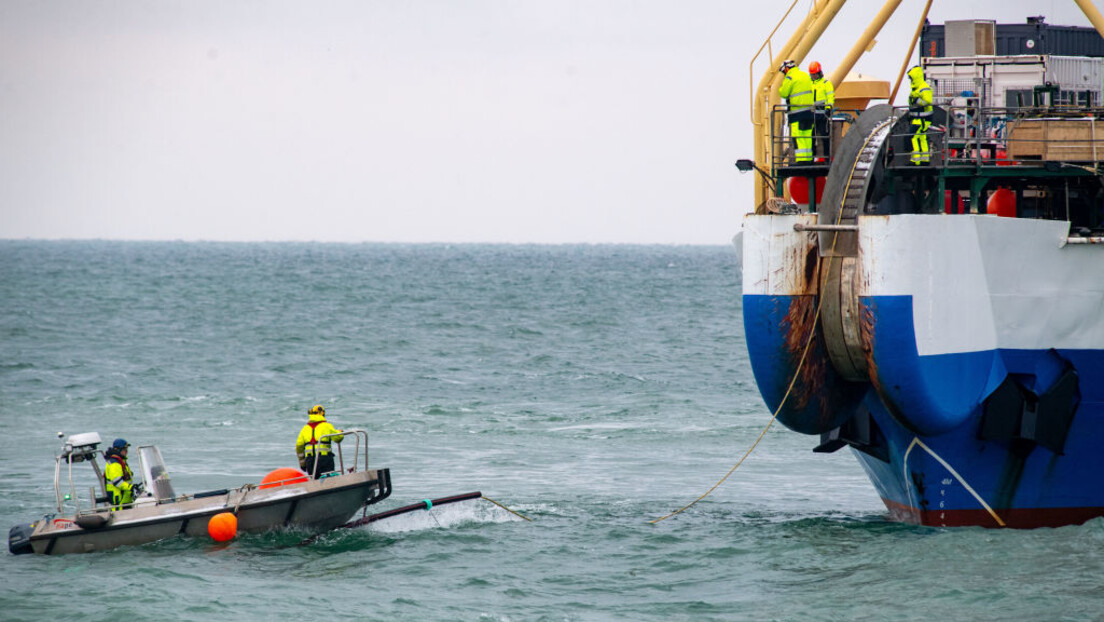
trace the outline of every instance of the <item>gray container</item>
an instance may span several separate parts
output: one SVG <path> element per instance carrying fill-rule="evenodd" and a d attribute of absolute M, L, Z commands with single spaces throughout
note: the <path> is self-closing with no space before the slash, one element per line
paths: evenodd
<path fill-rule="evenodd" d="M 964 20 L 962 21 L 947 21 L 944 26 L 946 55 L 960 57 L 964 56 L 995 55 L 995 22 L 991 20 Z"/>

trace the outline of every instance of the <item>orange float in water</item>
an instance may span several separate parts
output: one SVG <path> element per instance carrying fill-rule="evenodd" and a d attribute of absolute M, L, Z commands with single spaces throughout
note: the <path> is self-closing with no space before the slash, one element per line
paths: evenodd
<path fill-rule="evenodd" d="M 1004 217 L 1016 217 L 1016 196 L 1009 188 L 998 188 L 989 197 L 986 210 L 988 214 Z"/>
<path fill-rule="evenodd" d="M 787 186 L 790 196 L 794 203 L 801 204 L 809 204 L 809 183 L 807 178 L 803 177 L 792 177 L 787 180 Z M 817 204 L 821 203 L 824 190 L 825 177 L 815 177 L 816 197 Z"/>
<path fill-rule="evenodd" d="M 289 467 L 281 467 L 270 472 L 263 478 L 259 488 L 262 489 L 281 486 L 308 481 L 309 479 L 305 473 L 297 469 Z"/>
<path fill-rule="evenodd" d="M 235 515 L 229 512 L 224 512 L 211 517 L 208 523 L 208 533 L 216 542 L 225 542 L 231 540 L 236 536 L 237 528 L 237 520 Z"/>

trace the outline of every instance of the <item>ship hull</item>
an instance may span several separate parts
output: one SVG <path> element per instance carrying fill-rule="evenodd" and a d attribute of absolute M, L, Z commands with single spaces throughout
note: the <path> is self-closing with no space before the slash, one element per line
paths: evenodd
<path fill-rule="evenodd" d="M 791 429 L 818 437 L 814 444 L 820 452 L 850 446 L 895 520 L 921 524 L 1031 527 L 1075 524 L 1104 514 L 1104 454 L 1104 346 L 1104 246 L 1065 244 L 1068 223 L 984 216 L 903 215 L 859 217 L 853 283 L 844 290 L 854 294 L 850 331 L 863 377 L 838 373 L 824 327 L 832 321 L 821 298 L 823 265 L 815 234 L 793 230 L 795 224 L 815 224 L 815 215 L 748 215 L 743 230 L 743 308 L 748 349 L 757 383 L 768 406 Z"/>

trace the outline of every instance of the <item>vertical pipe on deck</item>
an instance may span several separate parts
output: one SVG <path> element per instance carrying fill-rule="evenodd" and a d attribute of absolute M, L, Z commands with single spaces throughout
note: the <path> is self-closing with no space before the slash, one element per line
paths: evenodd
<path fill-rule="evenodd" d="M 756 90 L 751 93 L 751 105 L 754 136 L 754 159 L 760 170 L 771 171 L 773 168 L 770 161 L 771 115 L 772 106 L 767 103 L 776 69 L 775 62 L 777 58 L 787 58 L 807 32 L 814 20 L 828 0 L 819 0 L 817 4 L 808 12 L 784 46 L 780 49 L 778 55 L 769 59 L 767 68 L 762 77 Z M 754 194 L 756 207 L 766 202 L 769 197 L 767 185 L 761 174 L 754 177 Z M 776 32 L 785 17 L 775 28 Z M 749 72 L 753 71 L 753 67 L 749 67 Z M 786 16 L 790 15 L 788 10 Z"/>
<path fill-rule="evenodd" d="M 755 159 L 760 168 L 771 171 L 770 152 L 771 112 L 779 100 L 777 89 L 782 77 L 777 71 L 777 67 L 771 66 L 767 70 L 760 81 L 758 90 L 754 93 L 753 109 L 759 122 L 755 136 Z M 776 58 L 790 58 L 800 63 L 811 48 L 834 18 L 846 0 L 818 0 L 809 13 Z M 767 193 L 767 187 L 760 175 L 755 180 L 755 206 L 765 203 L 769 197 Z"/>
<path fill-rule="evenodd" d="M 932 0 L 927 0 L 924 10 L 921 16 L 907 52 L 905 56 L 895 84 L 888 101 L 890 105 L 894 105 L 894 100 L 902 82 L 905 73 L 908 67 L 911 57 L 926 21 L 930 8 L 932 4 Z"/>
<path fill-rule="evenodd" d="M 749 113 L 753 125 L 757 127 L 761 125 L 760 119 L 755 116 L 756 112 L 754 104 L 756 91 L 753 85 L 754 67 L 755 62 L 764 49 L 768 47 L 772 38 L 800 0 L 793 0 L 789 8 L 773 29 L 749 63 L 749 92 L 750 100 Z M 812 14 L 808 13 L 795 33 L 780 51 L 780 55 L 787 54 L 796 44 L 799 33 L 803 32 Z M 772 66 L 775 60 L 773 53 L 768 53 L 768 66 Z"/>

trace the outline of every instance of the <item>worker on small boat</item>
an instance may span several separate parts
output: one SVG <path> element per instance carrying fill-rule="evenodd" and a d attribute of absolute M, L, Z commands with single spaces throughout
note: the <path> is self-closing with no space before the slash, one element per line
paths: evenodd
<path fill-rule="evenodd" d="M 927 133 L 931 125 L 933 114 L 932 97 L 931 88 L 925 80 L 922 67 L 914 66 L 908 71 L 911 87 L 909 98 L 909 110 L 913 132 L 911 143 L 912 150 L 911 163 L 915 165 L 924 165 L 929 163 L 930 159 L 929 145 Z"/>
<path fill-rule="evenodd" d="M 106 464 L 104 473 L 106 490 L 108 494 L 113 511 L 120 510 L 123 506 L 133 503 L 134 495 L 133 474 L 127 462 L 127 456 L 129 445 L 125 439 L 117 438 L 105 453 Z"/>
<path fill-rule="evenodd" d="M 814 100 L 814 136 L 822 156 L 830 156 L 830 121 L 833 111 L 835 98 L 833 84 L 823 74 L 821 64 L 817 61 L 812 61 L 809 66 L 809 73 L 812 81 Z"/>
<path fill-rule="evenodd" d="M 794 160 L 797 164 L 811 163 L 813 159 L 814 100 L 812 80 L 808 73 L 800 69 L 794 60 L 784 60 L 778 69 L 785 76 L 780 84 L 778 94 L 788 102 L 787 120 L 790 125 L 790 135 L 795 145 Z"/>
<path fill-rule="evenodd" d="M 332 450 L 331 441 L 340 443 L 343 439 L 342 433 L 326 420 L 324 408 L 320 405 L 316 405 L 308 411 L 308 422 L 301 430 L 296 441 L 296 451 L 301 469 L 317 478 L 326 473 L 333 471 L 335 464 Z M 328 438 L 322 438 L 331 434 L 338 434 Z"/>

